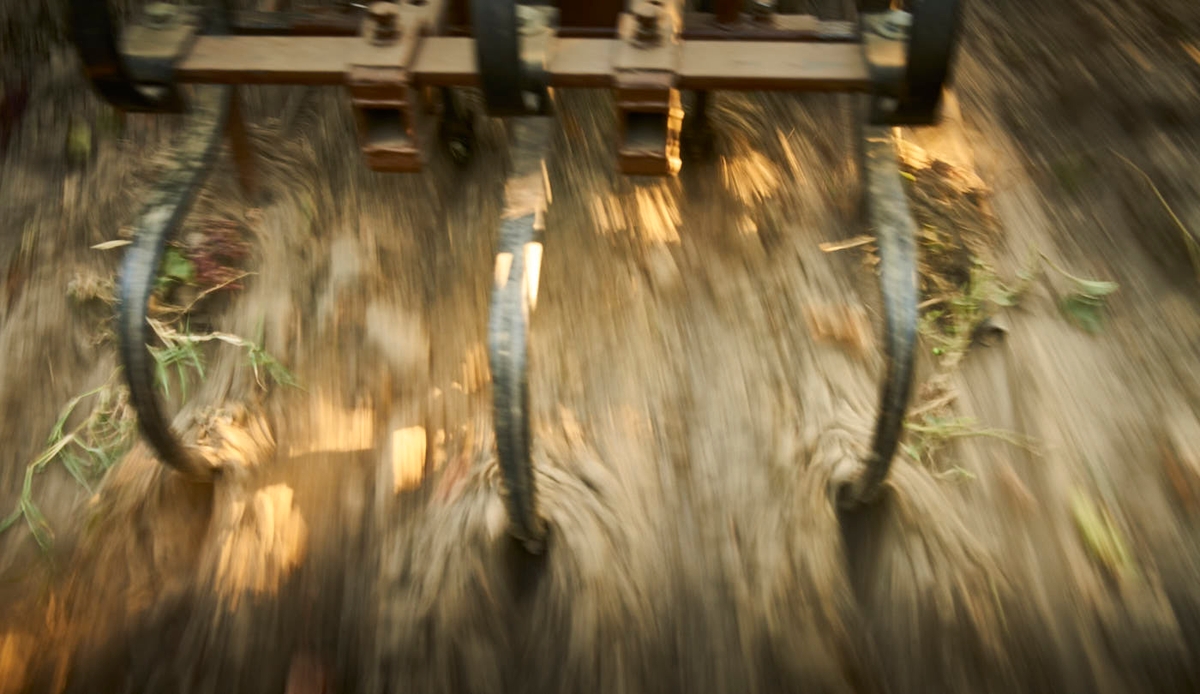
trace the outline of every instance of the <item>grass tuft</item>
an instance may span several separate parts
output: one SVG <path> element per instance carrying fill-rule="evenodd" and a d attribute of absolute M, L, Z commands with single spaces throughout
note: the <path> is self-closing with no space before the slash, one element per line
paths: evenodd
<path fill-rule="evenodd" d="M 258 342 L 225 332 L 191 333 L 188 319 L 203 300 L 217 291 L 241 289 L 238 281 L 249 274 L 221 265 L 219 261 L 242 260 L 247 251 L 237 229 L 228 223 L 208 225 L 219 235 L 219 251 L 200 251 L 206 244 L 196 241 L 192 248 L 168 247 L 156 280 L 154 301 L 147 319 L 159 343 L 148 348 L 154 360 L 157 387 L 168 397 L 176 386 L 184 399 L 193 380 L 205 376 L 204 344 L 216 342 L 244 350 L 246 366 L 252 370 L 257 386 L 265 390 L 272 384 L 296 386 L 296 380 L 289 370 L 269 353 Z M 26 467 L 22 490 L 15 508 L 0 520 L 0 534 L 23 520 L 40 548 L 48 552 L 55 538 L 52 527 L 34 500 L 34 478 L 52 464 L 58 462 L 89 495 L 104 476 L 137 443 L 137 416 L 129 402 L 129 392 L 117 369 L 101 386 L 75 396 L 62 408 L 48 436 L 44 447 Z M 80 304 L 98 300 L 111 306 L 115 301 L 112 279 L 80 274 L 67 288 L 69 295 Z M 168 300 L 183 288 L 195 290 L 190 302 L 178 307 Z M 112 341 L 112 325 L 106 325 L 102 341 Z M 69 425 L 86 405 L 87 411 L 79 424 Z M 98 251 L 117 246 L 99 244 Z"/>

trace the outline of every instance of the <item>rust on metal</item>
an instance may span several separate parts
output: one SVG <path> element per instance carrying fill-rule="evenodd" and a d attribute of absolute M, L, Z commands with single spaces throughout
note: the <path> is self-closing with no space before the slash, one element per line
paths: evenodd
<path fill-rule="evenodd" d="M 589 0 L 585 2 L 559 2 L 559 26 L 565 29 L 591 29 L 602 28 L 610 30 L 616 25 L 619 14 L 624 10 L 625 0 Z"/>
<path fill-rule="evenodd" d="M 855 42 L 859 40 L 858 28 L 854 22 L 822 20 L 812 15 L 776 14 L 770 24 L 743 22 L 731 24 L 720 24 L 713 13 L 699 12 L 685 12 L 683 16 L 682 39 L 689 40 Z M 610 24 L 600 26 L 560 25 L 556 33 L 560 39 L 569 38 L 611 39 L 617 37 L 616 20 Z M 445 36 L 471 37 L 470 26 L 456 24 L 446 27 Z"/>
<path fill-rule="evenodd" d="M 238 90 L 234 88 L 231 96 L 229 116 L 227 124 L 227 132 L 238 178 L 239 185 L 244 195 L 248 198 L 252 198 L 257 194 L 258 184 L 254 150 L 249 138 Z"/>
<path fill-rule="evenodd" d="M 827 21 L 811 15 L 799 15 L 773 14 L 770 22 L 743 22 L 733 25 L 720 25 L 715 15 L 702 13 L 686 13 L 683 34 L 684 40 L 735 41 L 771 41 L 854 42 L 858 40 L 858 32 L 854 23 L 842 21 Z"/>
<path fill-rule="evenodd" d="M 362 18 L 362 11 L 356 8 L 348 10 L 325 8 L 311 8 L 298 11 L 235 11 L 231 29 L 232 34 L 242 36 L 357 36 L 360 30 Z"/>
<path fill-rule="evenodd" d="M 724 25 L 734 24 L 739 22 L 741 18 L 743 0 L 713 0 L 715 18 L 718 23 Z"/>
<path fill-rule="evenodd" d="M 681 0 L 638 0 L 617 18 L 616 38 L 574 38 L 563 33 L 592 27 L 568 27 L 547 37 L 544 47 L 547 84 L 554 88 L 613 89 L 620 122 L 618 150 L 619 167 L 624 173 L 670 175 L 681 168 L 679 140 L 683 117 L 680 90 L 833 91 L 870 92 L 875 78 L 866 58 L 879 52 L 873 43 L 866 52 L 854 28 L 847 23 L 825 22 L 811 16 L 770 14 L 770 22 L 740 21 L 721 25 L 719 12 L 683 14 Z M 192 83 L 345 85 L 351 94 L 368 167 L 383 171 L 419 171 L 425 162 L 419 140 L 423 89 L 479 86 L 474 39 L 439 35 L 452 0 L 407 0 L 402 3 L 378 3 L 357 17 L 361 25 L 356 36 L 286 36 L 198 37 L 185 57 L 174 64 L 174 78 Z M 757 6 L 760 18 L 772 6 L 768 2 Z"/>

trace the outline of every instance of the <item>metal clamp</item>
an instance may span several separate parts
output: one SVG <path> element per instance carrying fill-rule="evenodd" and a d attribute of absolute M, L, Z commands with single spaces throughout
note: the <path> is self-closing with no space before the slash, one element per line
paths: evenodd
<path fill-rule="evenodd" d="M 185 110 L 184 101 L 174 84 L 173 71 L 175 62 L 187 52 L 198 30 L 200 16 L 183 8 L 161 2 L 151 3 L 145 7 L 139 22 L 122 32 L 106 0 L 70 0 L 70 22 L 72 35 L 87 76 L 99 94 L 112 105 L 129 112 L 180 113 Z M 208 30 L 215 35 L 228 31 L 230 15 L 225 4 L 217 4 L 217 12 L 210 14 Z"/>
<path fill-rule="evenodd" d="M 950 79 L 961 19 L 961 0 L 918 0 L 913 11 L 890 10 L 865 12 L 860 15 L 864 54 L 871 72 L 873 88 L 869 122 L 879 125 L 922 125 L 935 123 L 938 119 L 943 88 Z"/>
<path fill-rule="evenodd" d="M 614 91 L 619 114 L 620 136 L 618 147 L 618 166 L 623 173 L 631 175 L 673 175 L 681 169 L 680 136 L 684 114 L 676 78 L 681 56 L 679 37 L 682 30 L 681 7 L 679 0 L 639 0 L 631 12 L 621 14 L 618 21 L 618 39 L 614 61 Z"/>
<path fill-rule="evenodd" d="M 418 133 L 421 118 L 420 91 L 411 80 L 411 71 L 423 38 L 440 27 L 446 3 L 442 0 L 403 0 L 403 3 L 377 2 L 371 4 L 363 20 L 360 35 L 363 41 L 357 55 L 347 68 L 345 80 L 355 112 L 361 149 L 368 167 L 380 172 L 419 172 L 425 161 Z"/>

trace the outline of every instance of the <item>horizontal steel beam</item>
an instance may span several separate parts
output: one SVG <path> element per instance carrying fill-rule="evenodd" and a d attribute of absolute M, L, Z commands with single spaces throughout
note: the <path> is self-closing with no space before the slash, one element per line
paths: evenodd
<path fill-rule="evenodd" d="M 870 87 L 870 76 L 860 43 L 799 43 L 744 41 L 684 41 L 675 88 L 699 90 L 867 92 Z M 357 37 L 199 36 L 188 55 L 175 66 L 175 78 L 183 83 L 343 85 L 347 68 L 364 48 L 364 41 Z M 562 88 L 613 88 L 614 61 L 619 42 L 613 39 L 555 39 L 549 59 L 550 86 Z M 473 38 L 431 37 L 423 39 L 411 73 L 418 86 L 478 86 Z"/>
<path fill-rule="evenodd" d="M 688 12 L 683 15 L 683 39 L 688 40 L 852 42 L 859 40 L 857 28 L 854 22 L 821 20 L 810 15 L 774 14 L 766 21 L 757 21 L 747 14 L 734 23 L 721 23 L 713 13 Z M 356 36 L 360 32 L 365 13 L 357 10 L 309 9 L 301 11 L 236 11 L 230 33 L 241 36 Z M 559 28 L 559 36 L 565 38 L 616 38 L 615 13 L 610 21 L 585 25 L 564 25 Z M 471 35 L 470 27 L 452 22 L 443 30 L 446 36 L 462 37 Z"/>

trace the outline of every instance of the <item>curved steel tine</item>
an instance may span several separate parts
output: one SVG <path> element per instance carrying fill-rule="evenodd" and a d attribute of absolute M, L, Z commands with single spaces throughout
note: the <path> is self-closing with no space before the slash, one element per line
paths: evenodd
<path fill-rule="evenodd" d="M 165 174 L 152 191 L 138 218 L 134 243 L 124 258 L 118 290 L 117 319 L 120 356 L 132 403 L 138 416 L 140 430 L 165 464 L 192 478 L 210 479 L 214 471 L 185 449 L 172 430 L 156 392 L 154 360 L 148 348 L 151 336 L 148 321 L 148 307 L 166 244 L 180 226 L 219 151 L 229 114 L 232 88 L 227 86 L 199 87 L 188 121 L 179 139 L 173 168 Z"/>
<path fill-rule="evenodd" d="M 155 363 L 149 351 L 148 306 L 167 241 L 172 237 L 186 215 L 219 150 L 230 113 L 232 87 L 225 86 L 198 88 L 182 133 L 178 136 L 173 166 L 152 189 L 136 223 L 134 243 L 124 257 L 118 288 L 116 312 L 119 355 L 141 432 L 165 464 L 195 479 L 209 479 L 214 471 L 186 451 L 172 431 L 155 391 Z M 152 92 L 142 88 L 134 81 L 122 55 L 118 27 L 107 0 L 70 0 L 70 22 L 75 44 L 94 88 L 110 103 L 129 112 L 183 112 L 187 109 L 174 86 L 163 86 Z M 209 28 L 213 34 L 228 33 L 231 14 L 230 0 L 215 0 Z"/>
<path fill-rule="evenodd" d="M 509 534 L 519 540 L 531 554 L 543 550 L 546 526 L 538 511 L 531 453 L 530 409 L 527 370 L 529 319 L 535 305 L 541 254 L 540 233 L 548 198 L 543 157 L 548 149 L 550 124 L 533 114 L 545 115 L 551 106 L 545 92 L 544 51 L 532 50 L 525 56 L 521 49 L 538 47 L 537 37 L 544 38 L 549 16 L 510 0 L 471 0 L 471 16 L 481 83 L 489 115 L 518 117 L 508 119 L 512 156 L 505 186 L 505 203 L 495 264 L 495 281 L 489 313 L 488 342 L 492 378 L 497 455 L 504 484 L 504 497 L 510 522 Z M 522 45 L 522 35 L 533 41 Z"/>
<path fill-rule="evenodd" d="M 889 471 L 903 428 L 912 388 L 918 317 L 918 299 L 916 227 L 903 185 L 893 138 L 888 127 L 864 126 L 861 136 L 863 174 L 869 223 L 876 233 L 880 256 L 880 279 L 884 305 L 884 328 L 886 363 L 885 379 L 880 393 L 880 407 L 870 454 L 865 462 L 865 470 L 851 485 L 841 504 L 852 507 L 871 503 L 877 498 Z"/>
<path fill-rule="evenodd" d="M 536 301 L 541 245 L 538 238 L 540 212 L 504 220 L 495 265 L 495 281 L 489 315 L 488 336 L 489 359 L 493 383 L 494 421 L 498 459 L 505 485 L 504 496 L 510 522 L 510 534 L 520 541 L 534 554 L 541 550 L 546 527 L 539 516 L 533 475 L 528 378 L 528 350 L 529 320 Z"/>

